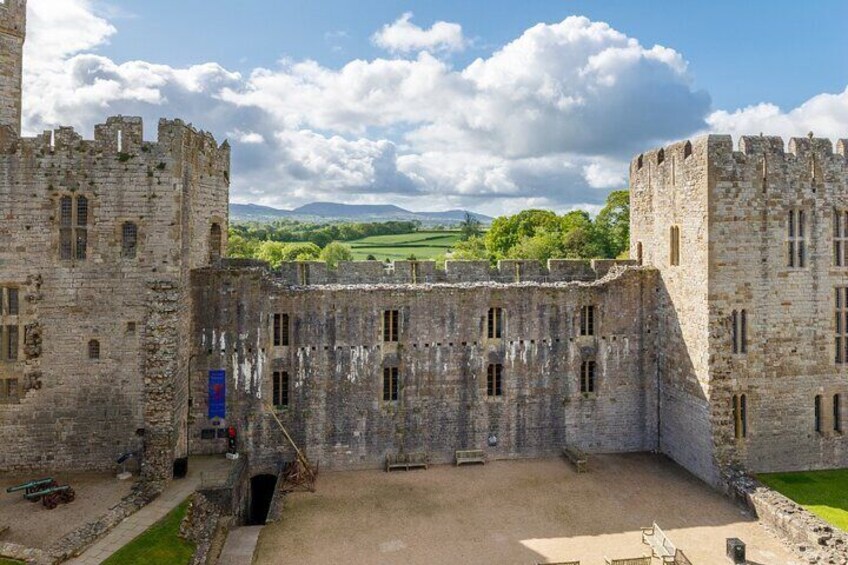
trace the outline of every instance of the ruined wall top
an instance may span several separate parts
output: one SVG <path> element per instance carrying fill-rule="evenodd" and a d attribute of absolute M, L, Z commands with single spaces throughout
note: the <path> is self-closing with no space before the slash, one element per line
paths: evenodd
<path fill-rule="evenodd" d="M 504 284 L 574 282 L 592 282 L 602 279 L 613 271 L 638 266 L 636 261 L 624 260 L 549 260 L 546 265 L 532 260 L 508 260 L 499 262 L 494 268 L 488 261 L 446 261 L 444 269 L 437 268 L 435 261 L 397 261 L 393 263 L 374 261 L 340 262 L 334 270 L 321 262 L 287 262 L 271 274 L 278 283 L 296 286 L 345 285 L 349 286 L 366 285 L 449 284 L 497 283 Z M 234 259 L 225 259 L 215 268 L 222 269 L 255 269 L 263 271 L 271 271 L 266 263 L 256 260 Z"/>
<path fill-rule="evenodd" d="M 27 0 L 0 0 L 0 32 L 22 38 L 26 35 L 26 24 L 27 4 Z"/>

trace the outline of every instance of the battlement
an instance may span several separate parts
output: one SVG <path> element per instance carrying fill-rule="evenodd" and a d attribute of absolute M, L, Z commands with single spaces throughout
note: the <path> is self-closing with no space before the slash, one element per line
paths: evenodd
<path fill-rule="evenodd" d="M 349 286 L 364 285 L 459 284 L 490 283 L 509 284 L 575 282 L 594 282 L 607 276 L 611 271 L 637 266 L 636 261 L 622 260 L 549 260 L 546 265 L 536 261 L 501 260 L 494 268 L 488 261 L 446 261 L 444 269 L 437 268 L 435 261 L 397 261 L 392 264 L 376 261 L 340 262 L 335 269 L 322 262 L 286 262 L 272 274 L 277 282 L 293 286 L 345 285 Z M 266 263 L 253 260 L 228 259 L 222 261 L 219 268 L 230 269 L 249 269 L 270 270 Z"/>
<path fill-rule="evenodd" d="M 177 159 L 191 155 L 195 161 L 198 156 L 207 158 L 205 162 L 201 159 L 198 163 L 205 164 L 209 174 L 224 174 L 229 180 L 230 156 L 230 147 L 227 141 L 219 145 L 211 133 L 198 130 L 180 120 L 159 120 L 157 142 L 144 141 L 143 120 L 139 117 L 114 116 L 107 119 L 105 123 L 96 125 L 94 129 L 94 138 L 90 140 L 85 139 L 71 127 L 60 127 L 29 138 L 23 138 L 7 145 L 4 152 L 8 154 L 20 153 L 40 157 L 62 156 L 86 154 L 94 156 L 104 156 L 113 155 L 115 159 L 127 163 L 132 161 L 143 162 L 161 169 L 167 159 Z"/>
<path fill-rule="evenodd" d="M 0 33 L 11 35 L 21 38 L 25 37 L 26 29 L 27 4 L 26 0 L 0 0 Z"/>

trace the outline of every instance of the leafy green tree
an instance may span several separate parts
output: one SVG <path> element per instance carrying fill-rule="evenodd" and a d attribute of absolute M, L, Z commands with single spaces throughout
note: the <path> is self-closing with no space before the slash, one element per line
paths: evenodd
<path fill-rule="evenodd" d="M 496 218 L 485 235 L 486 247 L 489 253 L 498 259 L 507 257 L 511 249 L 518 245 L 523 238 L 535 236 L 536 232 L 541 230 L 556 231 L 560 220 L 554 212 L 545 210 L 525 210 L 516 215 Z"/>
<path fill-rule="evenodd" d="M 450 260 L 491 260 L 484 237 L 473 237 L 466 241 L 461 241 L 456 244 L 450 254 Z"/>
<path fill-rule="evenodd" d="M 460 224 L 460 229 L 462 233 L 461 240 L 466 241 L 474 237 L 480 236 L 482 232 L 482 225 L 479 219 L 473 216 L 469 212 L 465 212 L 464 220 Z"/>
<path fill-rule="evenodd" d="M 342 261 L 353 261 L 353 254 L 350 246 L 337 242 L 332 242 L 321 250 L 319 257 L 320 260 L 326 262 L 328 266 L 334 268 Z"/>
<path fill-rule="evenodd" d="M 248 239 L 231 230 L 228 240 L 228 247 L 227 251 L 228 257 L 237 258 L 255 258 L 260 244 L 259 241 Z"/>
<path fill-rule="evenodd" d="M 319 247 L 311 243 L 291 243 L 287 244 L 273 241 L 265 241 L 259 247 L 257 254 L 257 258 L 268 262 L 275 268 L 279 267 L 282 262 L 291 261 L 304 261 L 317 260 L 321 251 Z"/>
<path fill-rule="evenodd" d="M 630 224 L 630 206 L 628 189 L 611 192 L 604 207 L 598 215 L 595 222 L 600 237 L 604 239 L 609 257 L 618 257 L 629 250 L 630 242 L 629 228 Z"/>

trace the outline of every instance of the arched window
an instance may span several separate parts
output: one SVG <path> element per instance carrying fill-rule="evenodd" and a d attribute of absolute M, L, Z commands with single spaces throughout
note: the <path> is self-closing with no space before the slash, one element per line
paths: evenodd
<path fill-rule="evenodd" d="M 643 155 L 640 154 L 638 158 L 637 159 L 637 170 L 641 170 L 643 167 L 643 162 L 644 158 Z"/>
<path fill-rule="evenodd" d="M 659 165 L 663 163 L 665 159 L 665 156 L 664 149 L 660 149 L 657 155 L 657 165 Z"/>
<path fill-rule="evenodd" d="M 122 227 L 122 257 L 127 258 L 135 258 L 137 253 L 138 237 L 138 229 L 136 224 L 132 222 L 125 222 Z"/>
<path fill-rule="evenodd" d="M 100 342 L 97 340 L 90 340 L 88 344 L 88 353 L 89 359 L 93 360 L 100 359 Z"/>
<path fill-rule="evenodd" d="M 209 245 L 209 250 L 210 262 L 213 263 L 221 259 L 222 253 L 222 232 L 220 224 L 216 223 L 213 223 L 210 230 Z"/>
<path fill-rule="evenodd" d="M 688 140 L 684 146 L 684 159 L 685 159 L 691 156 L 692 152 L 692 146 L 691 144 Z"/>

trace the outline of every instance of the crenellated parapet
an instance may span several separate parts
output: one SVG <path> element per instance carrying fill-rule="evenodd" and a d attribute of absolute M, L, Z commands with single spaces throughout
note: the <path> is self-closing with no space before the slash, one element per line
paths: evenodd
<path fill-rule="evenodd" d="M 447 261 L 442 269 L 433 261 L 398 261 L 391 263 L 372 261 L 340 262 L 334 269 L 322 262 L 285 262 L 272 274 L 277 282 L 293 286 L 343 285 L 347 286 L 368 285 L 462 284 L 490 283 L 507 284 L 575 282 L 591 282 L 599 280 L 608 275 L 613 269 L 632 268 L 638 266 L 634 260 L 550 260 L 545 264 L 529 260 L 506 260 L 493 266 L 487 261 Z M 235 259 L 222 261 L 220 268 L 229 269 L 249 269 L 270 270 L 265 262 Z"/>

